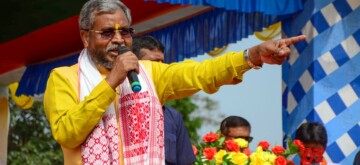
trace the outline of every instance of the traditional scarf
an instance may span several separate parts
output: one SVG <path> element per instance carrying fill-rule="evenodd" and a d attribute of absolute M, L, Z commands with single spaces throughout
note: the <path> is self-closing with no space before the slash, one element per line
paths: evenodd
<path fill-rule="evenodd" d="M 124 157 L 124 162 L 126 165 L 135 164 L 144 164 L 148 165 L 153 164 L 165 164 L 164 153 L 164 128 L 163 115 L 160 103 L 151 80 L 141 64 L 140 65 L 140 73 L 138 77 L 143 89 L 137 93 L 132 92 L 131 88 L 127 79 L 120 85 L 120 95 L 119 99 L 116 103 L 119 105 L 117 111 L 112 103 L 103 115 L 102 118 L 89 135 L 86 140 L 82 145 L 82 162 L 85 164 L 108 164 L 115 165 L 120 164 L 119 155 L 119 130 L 121 130 L 122 149 Z M 80 101 L 84 100 L 90 93 L 94 87 L 98 85 L 103 79 L 101 75 L 92 62 L 86 48 L 79 55 L 79 89 Z M 118 128 L 117 121 L 120 121 L 120 128 Z M 119 118 L 116 117 L 116 110 L 119 114 Z"/>

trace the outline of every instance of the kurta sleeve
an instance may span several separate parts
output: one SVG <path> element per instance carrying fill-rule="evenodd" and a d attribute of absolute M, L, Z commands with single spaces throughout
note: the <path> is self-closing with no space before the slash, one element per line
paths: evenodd
<path fill-rule="evenodd" d="M 251 68 L 247 64 L 242 51 L 240 52 L 231 52 L 213 59 L 206 60 L 200 63 L 195 61 L 189 60 L 179 63 L 165 64 L 154 62 L 152 64 L 152 77 L 161 103 L 164 104 L 168 100 L 177 99 L 189 96 L 201 90 L 207 93 L 215 93 L 223 85 L 236 84 L 241 82 L 243 74 Z"/>

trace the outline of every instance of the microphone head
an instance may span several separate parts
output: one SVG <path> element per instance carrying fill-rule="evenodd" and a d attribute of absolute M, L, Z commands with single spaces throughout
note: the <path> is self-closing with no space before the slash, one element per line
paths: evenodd
<path fill-rule="evenodd" d="M 127 47 L 123 45 L 121 45 L 119 49 L 118 54 L 120 55 L 129 51 L 131 50 Z"/>

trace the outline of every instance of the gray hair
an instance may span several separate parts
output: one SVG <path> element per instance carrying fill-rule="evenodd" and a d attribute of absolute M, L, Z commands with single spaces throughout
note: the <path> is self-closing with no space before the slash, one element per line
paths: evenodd
<path fill-rule="evenodd" d="M 119 0 L 90 0 L 84 4 L 81 10 L 79 18 L 79 28 L 83 30 L 87 30 L 91 29 L 94 23 L 94 19 L 96 15 L 104 13 L 115 13 L 118 8 L 122 9 L 124 12 L 127 19 L 129 23 L 130 26 L 131 24 L 131 16 L 129 8 Z"/>

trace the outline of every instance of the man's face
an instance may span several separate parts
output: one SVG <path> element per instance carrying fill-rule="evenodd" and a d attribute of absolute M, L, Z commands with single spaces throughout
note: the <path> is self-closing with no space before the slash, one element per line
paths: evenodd
<path fill-rule="evenodd" d="M 150 50 L 146 48 L 142 48 L 140 49 L 141 59 L 139 60 L 147 60 L 160 62 L 164 62 L 164 53 L 162 52 L 158 49 L 157 48 L 153 50 Z"/>
<path fill-rule="evenodd" d="M 122 35 L 117 31 L 113 36 L 109 37 L 105 35 L 104 31 L 110 32 L 116 29 L 120 29 L 124 27 L 128 28 L 130 26 L 123 11 L 119 9 L 113 14 L 106 13 L 95 16 L 95 20 L 91 31 L 81 32 L 81 34 L 85 48 L 88 48 L 90 54 L 93 61 L 98 67 L 105 68 L 109 70 L 113 67 L 113 63 L 115 59 L 118 54 L 118 49 L 120 45 L 124 45 L 131 48 L 132 43 L 132 39 L 131 35 Z"/>
<path fill-rule="evenodd" d="M 237 127 L 231 127 L 228 129 L 229 131 L 228 135 L 226 136 L 225 137 L 226 140 L 229 140 L 239 138 L 244 138 L 246 141 L 250 136 L 250 131 L 249 127 L 245 126 L 241 126 Z"/>

